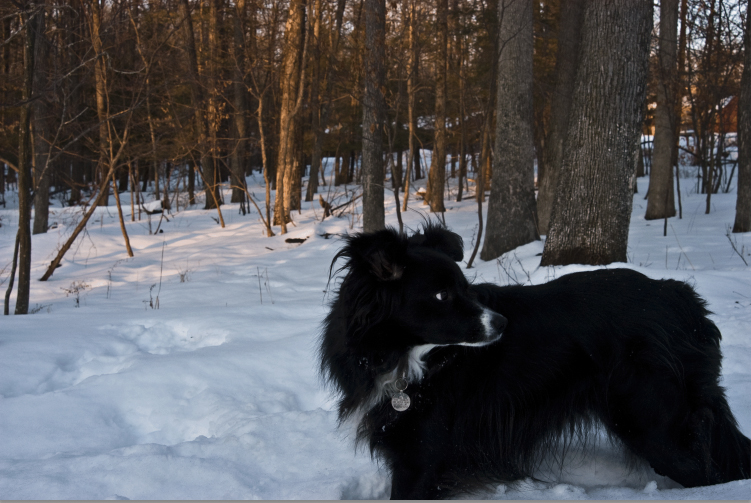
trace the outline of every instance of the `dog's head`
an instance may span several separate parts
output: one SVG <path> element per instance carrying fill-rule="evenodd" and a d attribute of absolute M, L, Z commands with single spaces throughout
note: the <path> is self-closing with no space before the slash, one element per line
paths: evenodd
<path fill-rule="evenodd" d="M 347 259 L 344 267 L 348 272 L 340 288 L 338 302 L 349 307 L 348 344 L 384 350 L 401 350 L 423 345 L 459 345 L 482 346 L 498 340 L 507 321 L 504 317 L 482 306 L 470 292 L 469 283 L 456 262 L 463 258 L 462 237 L 442 227 L 428 224 L 419 232 L 407 238 L 391 228 L 373 233 L 361 233 L 348 237 L 346 245 L 336 257 Z"/>
<path fill-rule="evenodd" d="M 356 410 L 379 402 L 389 391 L 397 377 L 406 376 L 412 379 L 421 379 L 425 368 L 421 359 L 435 346 L 484 346 L 497 341 L 506 325 L 506 319 L 480 304 L 470 290 L 470 285 L 456 262 L 463 258 L 462 240 L 458 235 L 440 226 L 427 224 L 420 232 L 408 237 L 392 229 L 349 236 L 332 264 L 343 258 L 345 262 L 339 271 L 346 271 L 324 325 L 320 350 L 322 376 L 340 392 L 339 413 L 341 421 Z"/>

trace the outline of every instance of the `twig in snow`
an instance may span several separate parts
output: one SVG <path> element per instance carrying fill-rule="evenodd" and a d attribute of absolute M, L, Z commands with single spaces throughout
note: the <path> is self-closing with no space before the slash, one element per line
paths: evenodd
<path fill-rule="evenodd" d="M 263 304 L 263 300 L 261 284 L 261 276 L 260 269 L 261 268 L 257 267 L 257 274 L 259 291 L 260 299 L 261 304 Z"/>
<path fill-rule="evenodd" d="M 691 266 L 694 271 L 696 270 L 689 258 L 683 249 L 682 246 L 679 241 L 676 233 L 672 225 L 670 223 L 670 227 L 675 237 L 681 251 Z M 666 251 L 666 258 L 667 256 L 667 249 Z M 667 263 L 667 257 L 666 259 L 666 265 Z"/>
<path fill-rule="evenodd" d="M 158 289 L 156 297 L 153 308 L 155 309 L 159 309 L 159 296 L 161 289 L 163 269 L 163 265 L 164 251 L 166 243 L 166 238 L 163 242 L 163 246 L 162 250 L 160 266 L 160 275 Z"/>
<path fill-rule="evenodd" d="M 731 234 L 731 227 L 727 225 L 726 231 L 726 235 L 734 252 L 741 258 L 746 266 L 748 266 L 748 262 L 746 260 L 743 256 L 742 252 L 739 252 L 736 246 L 734 239 L 732 239 Z"/>

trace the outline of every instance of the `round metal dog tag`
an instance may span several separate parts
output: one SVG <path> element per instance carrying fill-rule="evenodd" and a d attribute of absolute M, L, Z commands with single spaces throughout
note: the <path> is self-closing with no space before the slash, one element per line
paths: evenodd
<path fill-rule="evenodd" d="M 411 404 L 411 400 L 407 394 L 402 392 L 397 392 L 392 398 L 391 402 L 394 409 L 401 412 L 407 410 Z"/>

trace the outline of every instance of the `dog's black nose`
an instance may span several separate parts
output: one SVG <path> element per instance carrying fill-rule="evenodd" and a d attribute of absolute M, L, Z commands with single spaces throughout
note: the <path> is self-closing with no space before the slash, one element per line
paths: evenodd
<path fill-rule="evenodd" d="M 491 318 L 491 325 L 494 330 L 498 333 L 500 333 L 504 330 L 507 325 L 508 320 L 503 316 L 499 314 L 494 313 Z"/>

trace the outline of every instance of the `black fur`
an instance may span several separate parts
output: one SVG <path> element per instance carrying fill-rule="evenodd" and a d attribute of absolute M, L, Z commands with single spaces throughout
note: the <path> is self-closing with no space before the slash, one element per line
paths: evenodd
<path fill-rule="evenodd" d="M 721 365 L 720 334 L 702 300 L 688 284 L 672 280 L 654 280 L 626 268 L 569 274 L 543 285 L 501 287 L 490 284 L 470 285 L 454 261 L 463 258 L 460 236 L 430 224 L 409 239 L 393 230 L 350 236 L 335 260 L 344 257 L 346 273 L 325 322 L 320 351 L 322 373 L 339 393 L 339 421 L 359 413 L 358 440 L 366 441 L 392 472 L 392 499 L 442 498 L 489 483 L 508 481 L 531 475 L 545 453 L 596 424 L 661 473 L 688 487 L 714 484 L 750 477 L 751 442 L 739 431 L 719 382 Z M 401 413 L 392 408 L 389 397 L 396 377 L 409 373 L 409 350 L 423 344 L 438 344 L 424 356 L 424 371 L 408 374 L 411 408 Z M 463 347 L 461 343 L 490 344 L 483 347 Z"/>

